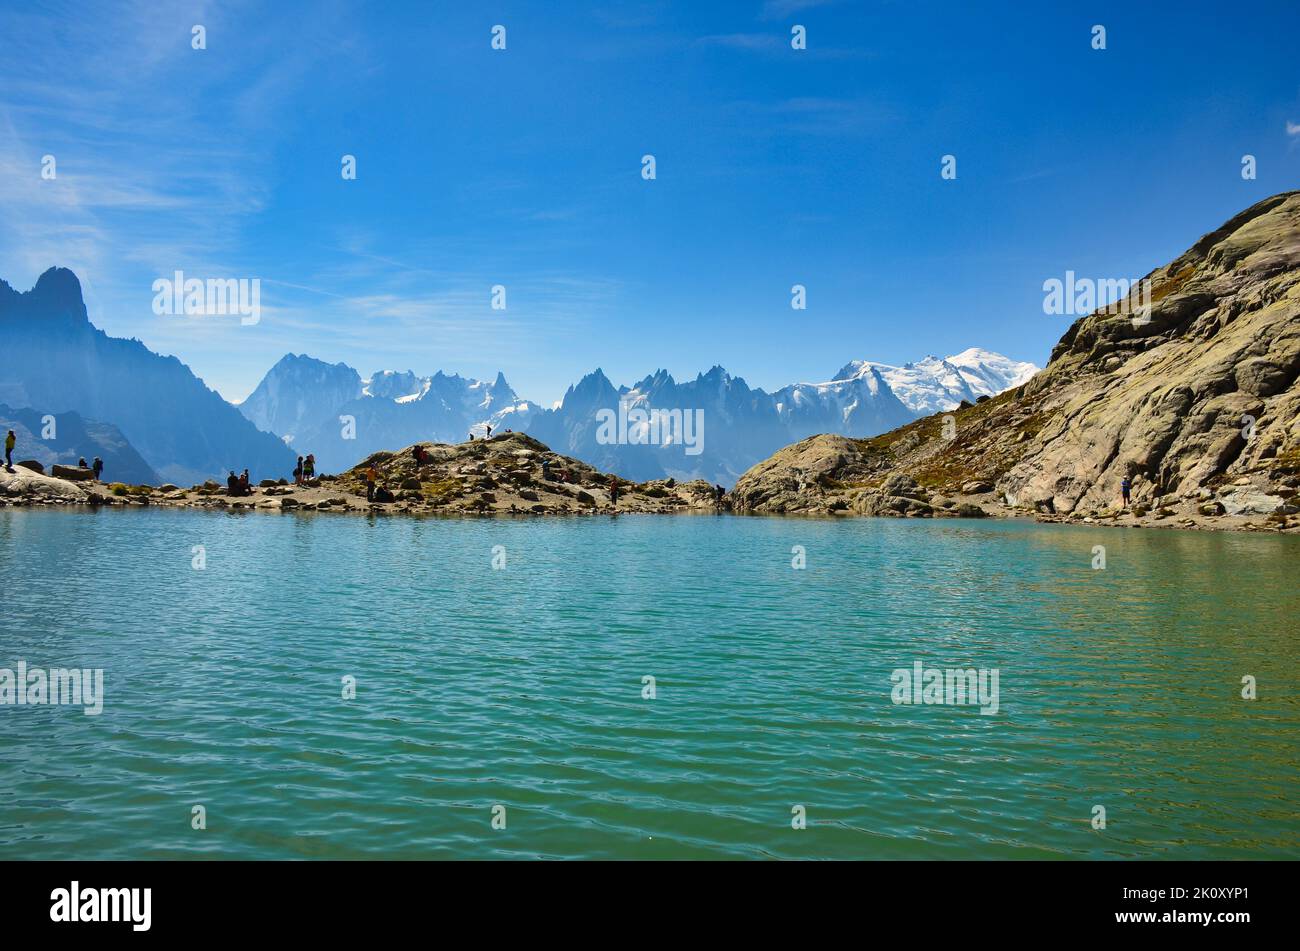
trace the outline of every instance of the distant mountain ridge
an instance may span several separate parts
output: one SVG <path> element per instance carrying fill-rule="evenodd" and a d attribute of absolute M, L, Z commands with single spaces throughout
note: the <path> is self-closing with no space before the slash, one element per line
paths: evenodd
<path fill-rule="evenodd" d="M 89 323 L 78 277 L 66 268 L 52 268 L 43 273 L 30 291 L 20 293 L 0 280 L 0 347 L 5 354 L 0 401 L 17 408 L 29 407 L 43 414 L 73 413 L 116 426 L 159 477 L 171 482 L 190 483 L 247 467 L 259 477 L 280 477 L 293 471 L 293 456 L 277 437 L 260 431 L 177 358 L 153 353 L 139 341 L 111 337 Z"/>
<path fill-rule="evenodd" d="M 748 468 L 777 449 L 816 432 L 872 437 L 928 413 L 1022 384 L 1037 368 L 975 347 L 949 358 L 930 357 L 898 367 L 862 360 L 849 363 L 827 382 L 792 384 L 769 394 L 718 366 L 680 383 L 662 369 L 631 385 L 615 387 L 600 369 L 582 377 L 551 410 L 517 395 L 500 372 L 491 382 L 438 372 L 430 376 L 384 369 L 365 379 L 350 366 L 290 353 L 277 362 L 243 403 L 235 407 L 205 385 L 181 360 L 152 353 L 140 341 L 112 338 L 89 323 L 78 278 L 65 268 L 51 268 L 24 294 L 0 280 L 0 337 L 11 374 L 0 379 L 0 402 L 45 413 L 71 412 L 115 427 L 161 480 L 189 484 L 246 467 L 258 478 L 287 476 L 293 470 L 295 454 L 315 454 L 319 471 L 343 471 L 374 451 L 426 441 L 455 443 L 491 429 L 524 431 L 568 455 L 639 481 L 668 477 L 731 484 Z M 696 440 L 637 441 L 648 429 L 636 417 L 664 413 L 697 424 Z M 601 419 L 614 414 L 632 421 L 613 438 Z"/>
<path fill-rule="evenodd" d="M 874 436 L 937 409 L 950 409 L 1023 383 L 1037 370 L 1036 366 L 973 347 L 947 359 L 932 357 L 900 367 L 854 360 L 827 382 L 793 384 L 770 394 L 717 366 L 682 383 L 661 369 L 630 386 L 615 386 L 600 368 L 585 376 L 551 410 L 517 396 L 500 372 L 492 383 L 439 373 L 425 378 L 409 371 L 379 371 L 367 380 L 346 364 L 332 364 L 291 353 L 277 363 L 239 409 L 259 427 L 288 438 L 299 453 L 315 453 L 319 467 L 328 471 L 346 469 L 371 452 L 424 440 L 459 442 L 472 430 L 481 436 L 486 427 L 524 431 L 555 449 L 603 469 L 642 481 L 668 477 L 730 484 L 753 463 L 788 443 L 820 431 L 855 436 Z M 686 452 L 686 446 L 611 442 L 601 425 L 602 413 L 629 414 L 636 412 L 702 413 L 702 437 L 697 452 Z"/>
<path fill-rule="evenodd" d="M 298 454 L 314 454 L 320 471 L 344 471 L 373 452 L 423 441 L 454 443 L 465 440 L 472 428 L 482 434 L 486 423 L 496 429 L 513 428 L 521 431 L 537 406 L 518 397 L 500 372 L 492 383 L 439 372 L 425 378 L 409 371 L 379 371 L 366 380 L 345 363 L 328 364 L 305 355 L 289 354 L 276 363 L 238 410 L 260 429 L 282 436 Z"/>

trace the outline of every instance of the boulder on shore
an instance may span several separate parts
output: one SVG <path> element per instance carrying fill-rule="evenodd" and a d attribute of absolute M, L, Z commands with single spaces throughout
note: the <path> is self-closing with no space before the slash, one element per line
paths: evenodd
<path fill-rule="evenodd" d="M 0 495 L 10 498 L 28 501 L 37 500 L 66 503 L 79 503 L 92 502 L 96 499 L 90 492 L 69 480 L 48 476 L 23 467 L 16 467 L 11 471 L 0 466 Z"/>
<path fill-rule="evenodd" d="M 94 474 L 91 469 L 78 466 L 69 466 L 56 464 L 52 466 L 51 475 L 56 478 L 60 478 L 75 481 L 93 481 Z"/>

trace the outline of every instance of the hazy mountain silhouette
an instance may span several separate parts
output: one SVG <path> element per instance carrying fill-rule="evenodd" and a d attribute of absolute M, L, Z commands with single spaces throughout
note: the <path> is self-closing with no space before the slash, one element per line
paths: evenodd
<path fill-rule="evenodd" d="M 52 268 L 42 274 L 32 289 L 22 294 L 0 280 L 0 342 L 5 354 L 4 378 L 0 381 L 0 401 L 15 407 L 29 407 L 41 414 L 69 412 L 115 425 L 162 479 L 186 484 L 247 466 L 257 478 L 287 476 L 293 470 L 293 455 L 277 436 L 260 431 L 178 359 L 153 353 L 139 341 L 110 337 L 89 322 L 77 276 L 65 268 Z"/>

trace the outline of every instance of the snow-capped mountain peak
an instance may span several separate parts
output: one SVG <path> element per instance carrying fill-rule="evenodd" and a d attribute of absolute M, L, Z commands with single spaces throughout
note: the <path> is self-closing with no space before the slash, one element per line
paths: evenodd
<path fill-rule="evenodd" d="M 861 379 L 874 372 L 884 380 L 897 398 L 915 414 L 924 415 L 953 409 L 964 400 L 973 402 L 981 396 L 992 396 L 1026 382 L 1039 368 L 1032 363 L 1012 360 L 1002 355 L 979 348 L 971 348 L 944 359 L 930 354 L 920 360 L 897 366 L 862 360 L 852 361 L 836 373 L 833 382 Z"/>

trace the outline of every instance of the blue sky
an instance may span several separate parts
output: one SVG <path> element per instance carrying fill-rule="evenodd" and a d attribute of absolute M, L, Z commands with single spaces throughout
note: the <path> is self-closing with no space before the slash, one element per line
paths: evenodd
<path fill-rule="evenodd" d="M 373 369 L 445 370 L 489 379 L 500 368 L 522 396 L 549 403 L 596 365 L 622 383 L 664 367 L 681 379 L 720 363 L 757 387 L 824 379 L 855 357 L 894 363 L 981 346 L 1041 364 L 1072 318 L 1044 315 L 1042 282 L 1055 276 L 1140 277 L 1252 202 L 1300 184 L 1300 8 L 1294 3 L 1000 3 L 758 1 L 747 3 L 8 4 L 0 14 L 0 275 L 22 291 L 51 264 L 76 270 L 96 325 L 179 357 L 229 399 L 243 399 L 274 361 L 290 350 Z M 180 269 L 189 276 L 261 278 L 262 322 L 155 316 L 151 282 Z M 792 284 L 807 286 L 808 310 L 790 309 Z M 491 285 L 506 286 L 507 310 L 489 308 Z M 808 49 L 790 49 L 791 25 L 806 26 Z M 490 49 L 492 25 L 506 26 L 507 50 Z M 341 179 L 342 155 L 357 156 L 357 180 Z M 656 156 L 657 180 L 641 179 L 641 155 Z M 956 155 L 957 179 L 940 178 L 942 155 Z M 1106 26 L 1106 50 L 1091 49 L 1092 25 Z M 1257 157 L 1257 180 L 1241 178 L 1244 154 Z M 55 155 L 57 179 L 41 180 L 43 155 Z M 206 27 L 206 50 L 191 49 L 192 25 Z"/>

